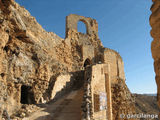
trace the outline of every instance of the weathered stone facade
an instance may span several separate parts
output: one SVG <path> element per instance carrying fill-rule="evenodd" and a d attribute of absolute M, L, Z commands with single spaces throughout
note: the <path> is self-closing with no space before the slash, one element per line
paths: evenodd
<path fill-rule="evenodd" d="M 151 33 L 152 38 L 153 36 L 153 40 L 151 46 L 152 56 L 154 60 L 154 68 L 156 75 L 155 80 L 156 78 L 157 88 L 157 94 L 158 104 L 160 108 L 160 0 L 152 0 L 153 2 L 153 4 L 151 8 L 152 13 L 150 17 L 150 24 L 152 28 Z"/>
<path fill-rule="evenodd" d="M 91 118 L 91 120 L 93 119 L 96 120 L 100 119 L 103 120 L 111 120 L 112 118 L 112 110 L 111 95 L 111 91 L 110 76 L 110 69 L 109 65 L 105 64 L 97 64 L 86 68 L 85 73 L 84 80 L 85 78 L 84 91 L 84 98 L 82 106 L 83 116 L 82 116 L 84 120 L 87 119 Z"/>
<path fill-rule="evenodd" d="M 19 109 L 22 104 L 37 104 L 49 102 L 51 100 L 55 100 L 55 101 L 67 93 L 72 91 L 81 89 L 83 92 L 83 101 L 80 102 L 82 107 L 82 119 L 95 119 L 99 117 L 99 115 L 103 114 L 104 119 L 111 118 L 113 115 L 113 120 L 120 120 L 120 114 L 134 113 L 134 102 L 130 93 L 125 83 L 125 78 L 123 61 L 120 55 L 115 51 L 108 48 L 104 48 L 98 36 L 98 23 L 94 19 L 73 14 L 66 17 L 66 38 L 62 39 L 54 33 L 45 31 L 36 21 L 34 17 L 31 16 L 29 12 L 12 0 L 4 1 L 6 0 L 0 0 L 0 56 L 0 108 L 1 116 L 4 110 L 11 114 Z M 77 21 L 82 21 L 86 26 L 87 33 L 84 34 L 77 31 Z M 102 99 L 104 105 L 97 105 L 102 103 L 99 101 L 100 97 L 107 98 L 108 102 L 104 99 Z M 85 98 L 86 93 L 89 98 L 89 103 L 83 105 L 88 99 Z M 89 79 L 85 79 L 88 75 L 84 74 L 89 72 Z M 117 86 L 121 85 L 118 90 L 117 88 Z M 104 109 L 107 107 L 107 111 Z"/>

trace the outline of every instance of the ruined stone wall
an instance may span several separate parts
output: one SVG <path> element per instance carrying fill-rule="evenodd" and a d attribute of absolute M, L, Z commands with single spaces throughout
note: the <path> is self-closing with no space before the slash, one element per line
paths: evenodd
<path fill-rule="evenodd" d="M 110 65 L 110 72 L 109 72 L 111 84 L 112 102 L 112 106 L 113 120 L 119 120 L 124 119 L 119 116 L 122 114 L 126 115 L 129 114 L 135 114 L 135 100 L 132 98 L 134 98 L 131 94 L 131 93 L 126 85 L 125 80 L 124 65 L 123 61 L 121 57 L 116 51 L 106 48 L 104 50 L 104 63 Z"/>
<path fill-rule="evenodd" d="M 92 96 L 92 100 L 93 104 L 92 105 L 92 109 L 94 113 L 93 114 L 93 119 L 100 119 L 104 120 L 107 118 L 104 116 L 108 116 L 106 114 L 107 112 L 105 108 L 107 108 L 107 101 L 108 97 L 107 99 L 106 86 L 105 77 L 103 64 L 101 65 L 100 63 L 98 66 L 98 64 L 94 66 L 93 65 L 92 70 L 91 82 Z M 102 101 L 103 99 L 103 103 Z"/>
<path fill-rule="evenodd" d="M 151 46 L 152 56 L 154 60 L 154 68 L 156 75 L 155 80 L 156 78 L 157 88 L 157 94 L 158 104 L 160 108 L 160 0 L 152 0 L 153 2 L 153 4 L 151 8 L 152 13 L 150 17 L 150 24 L 152 28 L 151 33 L 152 38 L 153 36 L 153 40 Z"/>
<path fill-rule="evenodd" d="M 94 55 L 95 47 L 97 52 L 102 45 L 96 34 L 97 26 L 96 21 L 88 18 L 87 20 L 89 21 L 90 27 L 93 31 L 86 35 L 77 32 L 71 31 L 67 32 L 68 36 L 65 40 L 59 37 L 55 33 L 47 32 L 45 31 L 30 14 L 25 8 L 21 7 L 13 1 L 0 1 L 0 7 L 1 5 L 0 14 L 0 26 L 1 36 L 0 41 L 0 53 L 1 57 L 0 60 L 1 68 L 0 66 L 1 92 L 1 103 L 5 102 L 1 107 L 5 109 L 10 113 L 19 107 L 20 107 L 21 97 L 21 86 L 27 86 L 31 88 L 31 93 L 33 94 L 31 103 L 41 103 L 49 101 L 52 97 L 51 93 L 52 93 L 54 87 L 54 83 L 59 75 L 64 74 L 71 72 L 81 71 L 83 68 L 85 59 L 89 58 L 94 61 Z M 93 50 L 85 55 L 86 48 L 92 48 Z M 82 47 L 88 44 L 90 44 L 90 47 Z"/>
<path fill-rule="evenodd" d="M 91 95 L 92 93 L 91 86 L 91 82 L 92 68 L 91 66 L 87 66 L 86 70 L 84 74 L 84 79 L 83 92 L 84 90 L 82 105 L 81 104 L 82 112 L 82 120 L 93 119 L 93 113 L 92 106 L 93 102 L 92 104 L 92 99 Z"/>
<path fill-rule="evenodd" d="M 35 18 L 31 16 L 29 12 L 25 8 L 21 7 L 16 3 L 12 0 L 0 0 L 0 67 L 0 114 L 2 114 L 3 110 L 7 110 L 10 115 L 14 111 L 15 111 L 21 107 L 21 98 L 23 95 L 22 90 L 23 86 L 28 88 L 28 93 L 32 95 L 27 98 L 27 104 L 32 104 L 48 102 L 52 99 L 54 99 L 58 92 L 63 95 L 64 87 L 66 91 L 69 85 L 70 90 L 74 89 L 78 89 L 82 87 L 84 83 L 84 66 L 86 61 L 88 63 L 85 65 L 92 65 L 98 63 L 107 63 L 111 64 L 112 68 L 111 73 L 114 78 L 113 81 L 121 81 L 125 80 L 123 66 L 123 62 L 120 56 L 115 52 L 110 52 L 113 50 L 104 51 L 104 47 L 98 37 L 98 25 L 95 19 L 88 18 L 72 14 L 66 18 L 66 38 L 64 39 L 61 38 L 54 33 L 50 32 L 46 32 L 37 22 Z M 87 34 L 84 34 L 77 31 L 77 21 L 83 21 L 87 28 Z M 98 73 L 93 73 L 97 75 L 102 72 L 105 73 L 105 69 L 103 70 L 97 70 Z M 117 93 L 112 93 L 116 96 L 118 94 L 118 90 L 114 89 Z M 113 111 L 117 111 L 115 106 Z M 123 79 L 116 79 L 114 79 L 118 77 Z M 102 82 L 98 85 L 101 86 Z M 92 92 L 90 90 L 90 95 Z M 115 103 L 114 105 L 119 105 Z"/>
<path fill-rule="evenodd" d="M 98 119 L 104 120 L 108 120 L 112 119 L 112 114 L 111 91 L 109 75 L 110 75 L 109 70 L 109 65 L 105 64 L 97 64 L 95 65 L 86 67 L 85 74 L 84 79 L 85 77 L 84 91 L 83 102 L 82 106 L 83 116 L 82 114 L 83 120 L 93 119 L 94 120 L 100 120 Z"/>
<path fill-rule="evenodd" d="M 85 45 L 82 46 L 82 51 L 83 63 L 84 63 L 86 59 L 90 59 L 92 64 L 93 63 L 95 62 L 94 59 L 95 54 L 94 53 L 94 47 L 90 45 L 91 46 Z"/>
<path fill-rule="evenodd" d="M 91 60 L 89 61 L 92 61 L 92 64 L 98 63 L 97 58 L 100 53 L 102 54 L 103 45 L 102 44 L 98 37 L 98 25 L 96 21 L 96 20 L 89 18 L 73 14 L 72 14 L 66 17 L 66 35 L 65 42 L 69 47 L 70 45 L 72 56 L 72 62 L 73 60 L 72 69 L 75 70 L 81 70 L 85 61 L 87 58 Z M 78 32 L 77 27 L 78 21 L 82 21 L 86 25 L 87 33 L 85 34 Z"/>
<path fill-rule="evenodd" d="M 98 25 L 96 21 L 96 20 L 82 16 L 81 16 L 74 14 L 69 14 L 71 15 L 67 16 L 66 21 L 66 39 L 68 37 L 68 33 L 71 31 L 77 31 L 77 27 L 78 21 L 81 21 L 85 23 L 87 30 L 87 35 L 96 35 L 94 36 L 98 37 Z"/>
<path fill-rule="evenodd" d="M 135 107 L 135 100 L 127 86 L 124 80 L 117 78 L 118 83 L 113 84 L 113 82 L 111 86 L 112 90 L 112 106 L 113 116 L 113 120 L 129 120 L 126 118 L 121 118 L 121 115 L 136 114 Z M 132 120 L 138 120 L 138 118 L 134 118 L 136 119 L 129 119 Z"/>
<path fill-rule="evenodd" d="M 107 91 L 107 86 L 105 77 L 105 73 L 111 74 L 109 73 L 109 69 L 106 63 L 106 65 L 104 64 L 98 64 L 94 66 L 92 66 L 91 86 L 92 92 L 92 102 L 93 102 L 92 106 L 92 110 L 94 111 L 93 115 L 93 119 L 97 120 L 100 119 L 104 120 L 108 119 L 108 113 L 107 115 L 109 108 L 108 110 L 107 100 L 109 100 L 108 96 L 107 95 L 109 91 Z"/>
<path fill-rule="evenodd" d="M 55 83 L 52 84 L 54 84 L 52 89 L 50 90 L 52 90 L 51 93 L 51 99 L 53 99 L 57 96 L 55 95 L 62 94 L 60 92 L 68 86 L 70 86 L 66 84 L 69 84 L 71 81 L 71 75 L 67 74 L 65 75 L 60 75 L 55 79 Z"/>
<path fill-rule="evenodd" d="M 116 51 L 106 48 L 104 50 L 104 63 L 108 64 L 110 65 L 110 69 L 111 81 L 113 83 L 118 83 L 118 79 L 116 78 L 120 78 L 120 79 L 125 81 L 124 65 L 123 61 L 121 57 Z"/>

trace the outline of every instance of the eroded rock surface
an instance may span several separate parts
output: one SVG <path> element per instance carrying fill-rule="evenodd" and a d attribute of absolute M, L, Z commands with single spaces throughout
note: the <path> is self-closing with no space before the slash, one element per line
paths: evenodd
<path fill-rule="evenodd" d="M 150 24 L 152 28 L 151 33 L 152 38 L 153 36 L 153 40 L 151 46 L 152 56 L 154 60 L 154 68 L 156 75 L 155 80 L 156 78 L 157 88 L 157 94 L 158 104 L 160 108 L 160 19 L 159 21 L 160 17 L 160 0 L 152 0 L 153 2 L 153 4 L 151 8 L 152 13 L 150 17 Z"/>
<path fill-rule="evenodd" d="M 46 32 L 37 22 L 35 18 L 31 16 L 29 12 L 25 8 L 20 6 L 12 0 L 0 0 L 0 69 L 0 115 L 1 117 L 5 109 L 9 115 L 14 113 L 20 109 L 20 107 L 22 111 L 24 108 L 24 104 L 40 104 L 58 100 L 60 98 L 66 94 L 74 91 L 83 88 L 84 80 L 84 73 L 86 66 L 90 66 L 101 63 L 110 65 L 110 75 L 112 84 L 113 108 L 113 119 L 119 120 L 119 114 L 124 112 L 124 114 L 127 113 L 134 112 L 134 105 L 130 103 L 132 102 L 132 97 L 129 91 L 126 86 L 125 81 L 125 77 L 124 70 L 123 61 L 121 57 L 116 51 L 106 48 L 104 48 L 98 36 L 98 23 L 94 19 L 72 14 L 66 17 L 66 38 L 64 39 L 61 38 L 54 33 L 50 32 Z M 82 21 L 86 25 L 87 33 L 83 34 L 77 31 L 77 21 Z M 101 70 L 96 72 L 95 70 L 94 74 L 98 74 L 102 72 Z M 26 116 L 23 114 L 28 114 L 28 112 L 24 112 L 20 117 Z M 80 94 L 81 98 L 85 96 Z M 81 105 L 78 105 L 81 111 Z M 27 108 L 29 109 L 32 107 L 28 106 Z M 34 107 L 33 108 L 38 109 L 40 108 Z M 122 82 L 124 84 L 118 84 Z M 119 105 L 120 102 L 123 105 Z"/>

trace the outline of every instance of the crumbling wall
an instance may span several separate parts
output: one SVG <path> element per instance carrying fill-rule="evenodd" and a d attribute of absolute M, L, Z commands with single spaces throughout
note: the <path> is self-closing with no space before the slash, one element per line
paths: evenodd
<path fill-rule="evenodd" d="M 66 17 L 66 39 L 68 37 L 68 33 L 71 31 L 76 31 L 77 33 L 77 27 L 78 21 L 81 21 L 85 23 L 87 30 L 87 35 L 96 35 L 98 38 L 98 25 L 96 21 L 96 20 L 82 16 L 81 16 L 74 14 L 70 14 L 70 15 Z"/>
<path fill-rule="evenodd" d="M 61 38 L 54 33 L 50 32 L 46 32 L 37 22 L 35 18 L 31 16 L 29 12 L 25 8 L 21 7 L 16 3 L 12 0 L 0 0 L 0 67 L 0 115 L 6 109 L 10 115 L 14 111 L 15 111 L 21 107 L 21 98 L 23 93 L 22 90 L 23 86 L 28 88 L 28 92 L 32 94 L 31 98 L 28 103 L 44 103 L 50 101 L 58 92 L 63 93 L 63 86 L 67 86 L 69 81 L 69 89 L 79 89 L 83 87 L 84 81 L 84 70 L 87 65 L 92 65 L 98 63 L 107 63 L 111 64 L 114 77 L 125 78 L 123 68 L 123 62 L 120 56 L 115 52 L 110 52 L 114 50 L 111 50 L 106 52 L 98 36 L 98 25 L 95 19 L 88 18 L 72 14 L 66 17 L 66 38 L 64 39 Z M 86 25 L 87 31 L 86 35 L 77 31 L 77 21 L 82 21 Z M 98 73 L 94 73 L 97 75 L 102 72 L 105 73 L 105 69 L 103 70 L 97 70 Z M 97 81 L 97 85 L 101 86 L 102 84 Z M 85 93 L 91 95 L 92 91 L 88 91 L 91 93 Z M 73 76 L 64 76 L 69 74 Z M 113 81 L 118 81 L 117 79 L 113 79 Z M 87 82 L 90 82 L 89 78 Z M 116 92 L 118 93 L 118 89 Z M 116 109 L 113 110 L 117 111 Z"/>
<path fill-rule="evenodd" d="M 100 119 L 103 120 L 110 119 L 112 112 L 112 108 L 109 106 L 113 106 L 111 104 L 111 96 L 109 96 L 111 92 L 111 89 L 107 83 L 107 80 L 109 79 L 106 79 L 105 74 L 110 74 L 109 71 L 109 66 L 106 64 L 95 64 L 97 65 L 89 66 L 87 67 L 85 71 L 85 75 L 84 94 L 82 107 L 83 115 L 82 114 L 83 120 L 86 120 L 91 119 L 96 120 Z"/>
<path fill-rule="evenodd" d="M 108 119 L 107 110 L 108 110 L 107 101 L 108 100 L 110 99 L 107 96 L 107 95 L 109 91 L 107 91 L 107 86 L 105 76 L 105 72 L 109 74 L 108 67 L 107 65 L 102 64 L 98 64 L 94 66 L 92 66 L 91 86 L 92 92 L 92 103 L 93 101 L 92 108 L 93 113 L 94 111 L 93 115 L 93 119 L 100 119 L 104 120 Z M 106 70 L 103 69 L 106 68 Z"/>
<path fill-rule="evenodd" d="M 153 40 L 151 46 L 152 56 L 154 60 L 154 68 L 156 75 L 155 80 L 156 78 L 157 88 L 157 94 L 158 104 L 160 108 L 160 0 L 152 0 L 153 2 L 153 4 L 151 8 L 152 13 L 150 17 L 150 24 L 152 28 L 151 33 L 150 31 L 152 38 L 153 36 Z"/>
<path fill-rule="evenodd" d="M 67 74 L 66 75 L 62 75 L 58 76 L 55 80 L 55 83 L 52 84 L 54 84 L 53 87 L 51 94 L 51 99 L 53 99 L 57 96 L 55 95 L 62 94 L 60 92 L 67 87 L 71 86 L 72 85 L 68 85 L 71 81 L 71 75 Z"/>
<path fill-rule="evenodd" d="M 121 118 L 122 115 L 133 114 L 135 114 L 135 100 L 132 98 L 134 98 L 131 94 L 131 93 L 126 85 L 125 81 L 124 64 L 122 59 L 120 55 L 115 51 L 108 48 L 105 48 L 104 51 L 104 63 L 110 65 L 110 71 L 109 73 L 111 81 L 112 104 L 113 120 L 118 120 L 127 119 L 125 118 Z"/>
<path fill-rule="evenodd" d="M 94 47 L 97 48 L 97 46 L 101 47 L 101 42 L 94 33 L 96 30 L 96 21 L 88 18 L 90 26 L 89 29 L 93 30 L 91 35 L 84 35 L 80 33 L 76 32 L 67 32 L 68 36 L 65 40 L 59 37 L 55 33 L 46 32 L 36 21 L 25 8 L 21 7 L 13 1 L 0 1 L 1 10 L 0 13 L 0 26 L 1 36 L 0 40 L 1 50 L 0 52 L 1 56 L 1 66 L 0 70 L 1 80 L 1 97 L 2 102 L 1 103 L 5 102 L 1 107 L 5 109 L 11 113 L 21 106 L 21 86 L 26 86 L 30 87 L 33 94 L 33 103 L 41 103 L 49 101 L 53 96 L 51 95 L 54 88 L 53 84 L 56 79 L 59 75 L 68 73 L 69 72 L 75 72 L 83 70 L 85 59 L 89 58 L 94 61 Z M 89 53 L 85 54 L 82 49 L 82 46 L 88 45 L 88 42 L 92 46 L 92 55 Z M 94 41 L 94 43 L 91 42 Z"/>
<path fill-rule="evenodd" d="M 118 83 L 114 83 L 113 85 L 113 82 L 111 86 L 112 90 L 112 106 L 113 116 L 113 120 L 128 120 L 128 118 L 125 117 L 124 119 L 123 116 L 124 115 L 132 114 L 130 115 L 136 114 L 135 107 L 135 100 L 128 88 L 124 80 L 123 80 L 119 78 L 117 78 Z M 134 118 L 136 119 L 129 119 L 131 120 L 138 120 L 138 118 Z"/>
<path fill-rule="evenodd" d="M 108 64 L 110 65 L 110 69 L 111 81 L 113 83 L 118 83 L 118 79 L 116 78 L 120 78 L 121 80 L 125 80 L 124 65 L 123 61 L 121 57 L 116 51 L 106 48 L 104 50 L 104 63 Z"/>
<path fill-rule="evenodd" d="M 102 52 L 103 46 L 101 42 L 98 37 L 98 25 L 96 21 L 96 20 L 89 18 L 73 14 L 72 14 L 66 17 L 66 35 L 65 42 L 69 47 L 70 45 L 72 55 L 73 57 L 72 61 L 73 59 L 72 69 L 75 70 L 81 70 L 83 66 L 85 60 L 88 58 L 92 61 L 92 64 L 97 63 L 96 58 L 98 57 L 98 53 Z M 82 21 L 86 25 L 87 33 L 85 34 L 81 33 L 77 31 L 77 27 L 78 21 Z"/>
<path fill-rule="evenodd" d="M 84 63 L 86 59 L 90 59 L 92 63 L 96 62 L 94 60 L 94 55 L 95 57 L 94 52 L 94 47 L 90 45 L 91 46 L 85 45 L 82 46 L 82 51 L 83 63 Z"/>

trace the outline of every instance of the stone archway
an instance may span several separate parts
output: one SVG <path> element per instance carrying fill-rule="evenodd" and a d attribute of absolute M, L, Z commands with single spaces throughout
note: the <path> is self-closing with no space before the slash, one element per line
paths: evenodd
<path fill-rule="evenodd" d="M 87 67 L 87 66 L 92 64 L 90 59 L 88 57 L 85 61 L 83 66 L 84 68 Z"/>
<path fill-rule="evenodd" d="M 86 35 L 90 35 L 94 34 L 94 35 L 98 36 L 98 24 L 95 19 L 94 19 L 87 17 L 81 16 L 74 14 L 70 14 L 70 15 L 66 17 L 66 39 L 70 33 L 70 31 L 75 32 L 77 32 L 77 24 L 79 21 L 83 22 L 86 26 L 86 31 L 87 31 Z"/>
<path fill-rule="evenodd" d="M 77 23 L 77 31 L 82 33 L 87 34 L 89 33 L 88 28 L 88 24 L 84 19 L 80 19 Z M 80 25 L 83 25 L 84 23 L 85 29 L 84 31 L 80 31 L 79 28 L 83 26 L 79 26 L 79 22 L 80 23 L 82 23 Z"/>

